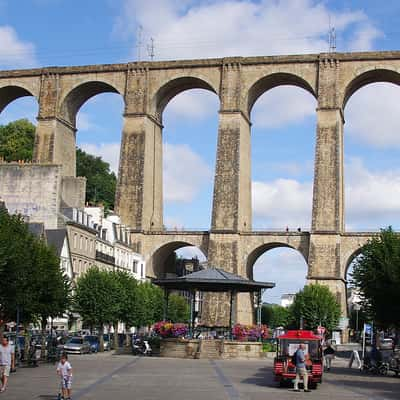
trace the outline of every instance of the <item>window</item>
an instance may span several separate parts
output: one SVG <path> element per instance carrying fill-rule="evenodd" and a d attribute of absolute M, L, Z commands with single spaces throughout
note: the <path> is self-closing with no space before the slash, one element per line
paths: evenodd
<path fill-rule="evenodd" d="M 143 279 L 144 277 L 144 266 L 142 262 L 141 267 L 141 274 L 140 274 Z"/>
<path fill-rule="evenodd" d="M 77 235 L 75 232 L 73 240 L 73 246 L 76 250 L 77 247 L 77 243 L 78 245 L 77 240 Z"/>
<path fill-rule="evenodd" d="M 78 248 L 83 249 L 83 237 L 84 236 L 80 235 L 80 247 Z"/>
<path fill-rule="evenodd" d="M 138 272 L 138 267 L 137 269 L 138 265 L 138 261 L 134 260 L 133 263 L 133 272 L 136 273 Z"/>

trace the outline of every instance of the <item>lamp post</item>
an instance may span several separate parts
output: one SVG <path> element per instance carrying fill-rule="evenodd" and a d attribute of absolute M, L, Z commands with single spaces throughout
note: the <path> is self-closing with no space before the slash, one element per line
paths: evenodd
<path fill-rule="evenodd" d="M 361 306 L 357 303 L 355 303 L 353 307 L 356 312 L 356 324 L 355 328 L 356 332 L 358 332 L 359 318 L 359 314 L 358 314 L 361 308 Z"/>
<path fill-rule="evenodd" d="M 16 336 L 15 340 L 16 358 L 16 362 L 17 366 L 19 366 L 20 354 L 20 349 L 18 336 L 19 334 L 20 315 L 20 310 L 19 305 L 17 305 L 16 310 Z"/>

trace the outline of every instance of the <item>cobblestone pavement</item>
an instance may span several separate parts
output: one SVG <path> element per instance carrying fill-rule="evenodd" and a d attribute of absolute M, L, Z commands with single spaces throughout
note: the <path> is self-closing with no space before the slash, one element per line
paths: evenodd
<path fill-rule="evenodd" d="M 220 400 L 247 399 L 252 400 L 271 399 L 294 400 L 307 398 L 326 400 L 330 399 L 353 400 L 389 400 L 400 399 L 400 379 L 393 376 L 383 377 L 362 374 L 356 370 L 349 370 L 343 362 L 337 361 L 332 371 L 324 374 L 324 382 L 316 390 L 309 393 L 295 393 L 290 389 L 278 388 L 272 377 L 272 360 L 257 361 L 234 360 L 230 361 L 189 360 L 158 358 L 138 358 L 131 356 L 116 356 L 106 353 L 94 355 L 71 356 L 70 360 L 74 371 L 74 400 L 94 399 L 99 400 L 123 400 L 127 399 L 156 400 Z M 11 375 L 9 389 L 0 395 L 0 400 L 56 399 L 58 384 L 54 365 L 44 364 L 37 368 L 23 368 Z"/>

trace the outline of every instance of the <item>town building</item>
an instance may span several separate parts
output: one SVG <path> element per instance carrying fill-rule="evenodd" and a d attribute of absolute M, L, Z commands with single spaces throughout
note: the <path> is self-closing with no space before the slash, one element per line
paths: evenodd
<path fill-rule="evenodd" d="M 91 216 L 91 220 L 95 229 L 97 230 L 96 245 L 97 252 L 96 257 L 104 263 L 114 261 L 114 269 L 127 272 L 134 276 L 137 280 L 142 281 L 146 280 L 146 274 L 145 261 L 143 256 L 133 251 L 130 235 L 130 230 L 127 226 L 122 225 L 119 216 L 110 211 L 106 217 L 103 206 L 97 207 L 85 207 L 84 212 Z"/>
<path fill-rule="evenodd" d="M 93 226 L 90 215 L 89 217 L 84 211 L 73 208 L 63 209 L 64 221 L 70 244 L 73 272 L 73 279 L 74 281 L 91 267 L 96 265 L 96 245 L 97 231 Z"/>
<path fill-rule="evenodd" d="M 281 297 L 281 306 L 286 308 L 292 305 L 293 303 L 295 298 L 295 294 L 283 294 Z"/>

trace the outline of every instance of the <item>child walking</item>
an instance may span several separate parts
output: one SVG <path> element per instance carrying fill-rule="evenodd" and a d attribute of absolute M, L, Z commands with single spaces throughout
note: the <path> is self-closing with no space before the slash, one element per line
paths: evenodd
<path fill-rule="evenodd" d="M 68 357 L 66 353 L 62 353 L 60 361 L 57 367 L 57 375 L 59 375 L 61 379 L 62 397 L 62 399 L 69 400 L 71 400 L 72 373 L 72 369 L 71 365 L 68 361 Z"/>

